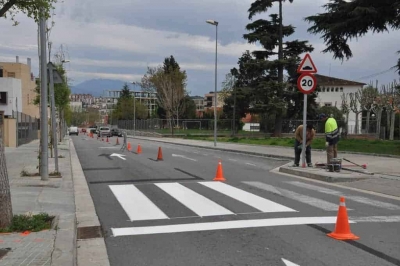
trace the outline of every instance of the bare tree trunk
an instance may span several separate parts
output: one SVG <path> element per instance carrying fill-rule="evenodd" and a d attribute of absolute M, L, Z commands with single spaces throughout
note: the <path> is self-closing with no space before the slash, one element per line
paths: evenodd
<path fill-rule="evenodd" d="M 381 128 L 382 111 L 383 110 L 378 110 L 377 115 L 376 113 L 376 117 L 377 121 L 376 120 L 377 134 L 378 138 L 380 138 Z"/>
<path fill-rule="evenodd" d="M 355 134 L 359 134 L 359 129 L 358 131 L 359 127 L 359 113 L 356 113 L 355 124 Z"/>
<path fill-rule="evenodd" d="M 386 119 L 387 121 L 386 126 L 385 137 L 389 136 L 390 126 L 390 115 L 391 113 L 388 109 L 386 112 Z"/>
<path fill-rule="evenodd" d="M 394 135 L 395 119 L 395 115 L 396 115 L 394 111 L 393 110 L 391 114 L 391 118 L 390 133 L 389 140 L 394 140 Z"/>
<path fill-rule="evenodd" d="M 366 131 L 367 135 L 369 133 L 370 121 L 370 112 L 372 111 L 368 110 L 367 112 L 366 123 Z"/>
<path fill-rule="evenodd" d="M 2 133 L 0 129 L 0 228 L 6 227 L 10 225 L 12 220 L 12 208 L 10 188 L 7 169 L 3 143 Z"/>

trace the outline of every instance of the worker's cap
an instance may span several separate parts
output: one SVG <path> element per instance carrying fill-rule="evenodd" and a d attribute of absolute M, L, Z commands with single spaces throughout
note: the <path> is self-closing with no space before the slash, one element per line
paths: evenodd
<path fill-rule="evenodd" d="M 318 118 L 319 116 L 319 120 L 320 119 L 326 118 L 328 116 L 326 114 L 322 113 L 320 114 L 319 114 Z"/>

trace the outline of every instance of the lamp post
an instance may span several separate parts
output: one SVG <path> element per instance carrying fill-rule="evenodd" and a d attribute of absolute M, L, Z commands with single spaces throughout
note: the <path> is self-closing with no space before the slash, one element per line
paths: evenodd
<path fill-rule="evenodd" d="M 133 90 L 133 97 L 134 111 L 134 115 L 133 130 L 133 134 L 134 138 L 136 135 L 136 131 L 135 133 L 136 129 L 136 97 L 135 90 Z M 132 82 L 133 86 L 137 85 L 136 84 L 136 82 Z"/>
<path fill-rule="evenodd" d="M 218 31 L 218 22 L 213 20 L 206 20 L 206 23 L 216 26 L 216 32 L 215 57 L 215 81 L 214 100 L 214 147 L 218 146 L 217 145 L 217 49 Z"/>

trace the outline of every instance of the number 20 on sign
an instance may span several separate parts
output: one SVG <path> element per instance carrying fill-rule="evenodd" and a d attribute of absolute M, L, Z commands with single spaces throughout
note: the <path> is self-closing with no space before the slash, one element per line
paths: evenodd
<path fill-rule="evenodd" d="M 313 92 L 315 90 L 317 83 L 315 76 L 313 74 L 305 73 L 298 78 L 297 83 L 298 89 L 304 94 L 309 94 Z"/>

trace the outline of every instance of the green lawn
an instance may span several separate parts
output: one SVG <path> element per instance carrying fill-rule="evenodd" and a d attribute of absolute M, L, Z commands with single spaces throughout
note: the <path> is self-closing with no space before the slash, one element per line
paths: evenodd
<path fill-rule="evenodd" d="M 400 155 L 400 141 L 392 141 L 370 140 L 346 139 L 341 139 L 338 145 L 339 151 L 345 151 L 367 153 L 383 154 L 392 155 Z M 245 138 L 241 138 L 221 137 L 217 140 L 221 142 L 237 143 L 246 144 L 265 145 L 269 145 L 289 147 L 294 147 L 294 138 Z M 325 149 L 325 138 L 318 138 L 313 140 L 312 147 L 314 149 Z M 205 137 L 187 136 L 186 139 L 192 139 L 212 141 L 214 137 Z"/>

